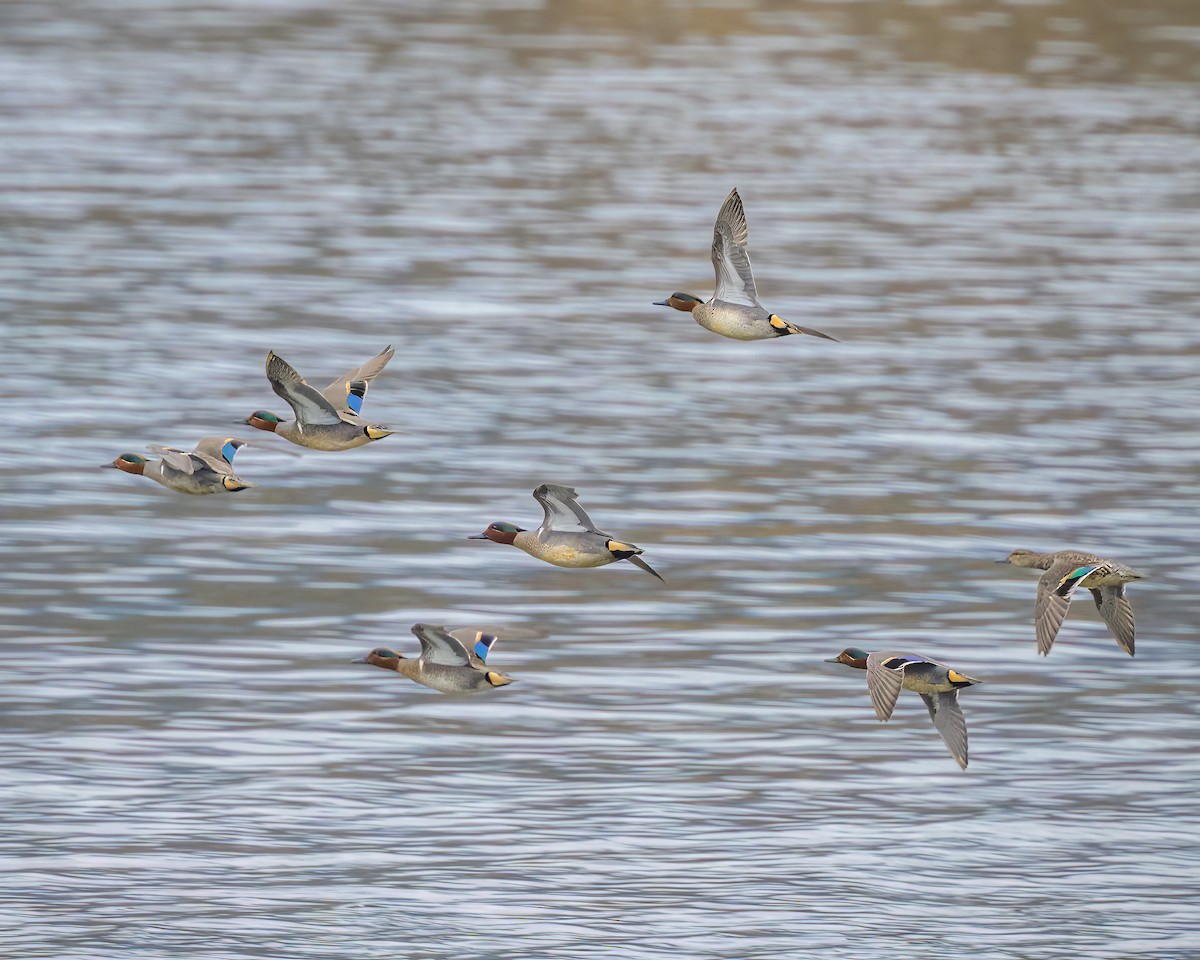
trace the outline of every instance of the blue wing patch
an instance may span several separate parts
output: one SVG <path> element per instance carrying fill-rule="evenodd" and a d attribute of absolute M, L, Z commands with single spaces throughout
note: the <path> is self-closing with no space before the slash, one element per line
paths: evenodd
<path fill-rule="evenodd" d="M 488 655 L 492 646 L 496 643 L 498 638 L 495 636 L 480 633 L 474 647 L 474 653 L 482 660 L 486 661 Z"/>
<path fill-rule="evenodd" d="M 346 404 L 356 415 L 360 414 L 368 385 L 366 381 L 348 381 L 347 388 Z"/>
<path fill-rule="evenodd" d="M 224 459 L 231 464 L 238 449 L 239 445 L 235 443 L 233 439 L 228 439 L 222 447 L 221 451 Z"/>

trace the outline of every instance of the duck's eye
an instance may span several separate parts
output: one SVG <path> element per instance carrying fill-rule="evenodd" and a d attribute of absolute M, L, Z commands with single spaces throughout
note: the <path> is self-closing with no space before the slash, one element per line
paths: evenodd
<path fill-rule="evenodd" d="M 386 648 L 377 648 L 372 651 L 373 655 L 380 658 L 391 658 L 393 655 L 392 651 Z"/>

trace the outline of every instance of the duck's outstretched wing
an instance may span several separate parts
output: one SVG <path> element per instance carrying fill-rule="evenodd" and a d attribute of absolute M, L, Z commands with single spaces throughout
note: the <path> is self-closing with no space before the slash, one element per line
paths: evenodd
<path fill-rule="evenodd" d="M 449 631 L 450 636 L 461 642 L 468 652 L 469 657 L 474 665 L 479 666 L 485 665 L 490 650 L 498 642 L 499 637 L 476 628 L 465 627 Z"/>
<path fill-rule="evenodd" d="M 921 694 L 935 726 L 953 757 L 962 769 L 966 769 L 968 764 L 968 738 L 965 720 L 957 699 L 957 690 L 935 694 Z"/>
<path fill-rule="evenodd" d="M 1051 566 L 1039 579 L 1035 607 L 1035 628 L 1039 654 L 1044 656 L 1048 654 L 1068 611 L 1074 587 L 1078 580 L 1065 579 L 1077 565 L 1069 562 L 1061 561 Z"/>
<path fill-rule="evenodd" d="M 867 659 L 867 682 L 869 694 L 878 719 L 884 721 L 891 718 L 904 678 L 904 669 L 911 660 L 903 655 L 887 652 L 870 654 Z"/>
<path fill-rule="evenodd" d="M 747 250 L 748 232 L 743 206 L 736 187 L 730 193 L 721 207 L 715 223 L 711 256 L 715 273 L 715 300 L 750 306 L 760 306 Z"/>
<path fill-rule="evenodd" d="M 380 374 L 394 355 L 394 349 L 389 345 L 384 351 L 359 367 L 346 373 L 332 381 L 321 393 L 336 409 L 355 415 L 360 415 L 367 390 L 371 381 Z"/>
<path fill-rule="evenodd" d="M 210 436 L 202 439 L 191 452 L 191 456 L 199 458 L 208 466 L 220 473 L 227 475 L 232 475 L 232 461 L 237 451 L 247 445 L 247 441 L 232 437 Z"/>
<path fill-rule="evenodd" d="M 266 374 L 274 392 L 287 402 L 294 412 L 297 421 L 303 424 L 330 425 L 342 422 L 336 407 L 323 395 L 303 380 L 295 369 L 272 351 L 267 354 Z"/>
<path fill-rule="evenodd" d="M 546 529 L 565 532 L 585 532 L 600 533 L 586 513 L 577 501 L 577 492 L 572 488 L 557 484 L 542 484 L 533 491 L 533 495 L 545 511 L 543 525 Z"/>
<path fill-rule="evenodd" d="M 1135 654 L 1133 611 L 1125 593 L 1125 584 L 1115 586 L 1107 586 L 1090 590 L 1101 615 L 1121 649 L 1131 656 Z"/>
<path fill-rule="evenodd" d="M 451 666 L 466 666 L 471 664 L 471 656 L 460 640 L 448 633 L 443 626 L 423 623 L 412 625 L 411 631 L 418 638 L 422 651 L 419 658 L 427 662 Z"/>

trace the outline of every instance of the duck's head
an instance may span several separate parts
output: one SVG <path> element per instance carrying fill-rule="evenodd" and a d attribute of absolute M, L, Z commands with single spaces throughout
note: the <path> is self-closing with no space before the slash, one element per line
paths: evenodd
<path fill-rule="evenodd" d="M 267 411 L 259 410 L 251 414 L 243 420 L 238 422 L 247 424 L 255 428 L 269 432 L 274 432 L 283 421 L 280 417 Z"/>
<path fill-rule="evenodd" d="M 379 647 L 374 649 L 365 656 L 351 661 L 356 664 L 369 664 L 385 669 L 398 670 L 400 661 L 404 659 L 401 655 L 388 648 Z"/>
<path fill-rule="evenodd" d="M 825 662 L 834 663 L 841 663 L 853 667 L 866 670 L 867 664 L 868 653 L 860 648 L 854 647 L 849 647 L 844 650 L 835 657 L 826 660 Z"/>
<path fill-rule="evenodd" d="M 525 529 L 506 521 L 498 521 L 490 524 L 483 533 L 468 537 L 468 539 L 484 539 L 503 544 L 513 544 L 518 533 L 523 532 Z"/>
<path fill-rule="evenodd" d="M 1041 555 L 1033 551 L 1026 549 L 1018 549 L 1011 552 L 1007 558 L 995 562 L 1000 563 L 1006 563 L 1022 567 L 1031 567 L 1036 565 L 1040 559 Z"/>
<path fill-rule="evenodd" d="M 111 464 L 107 464 L 106 466 L 118 469 L 132 474 L 139 475 L 143 474 L 147 463 L 147 459 L 138 455 L 129 453 L 124 453 L 114 460 Z"/>
<path fill-rule="evenodd" d="M 677 310 L 690 313 L 699 305 L 704 302 L 693 295 L 676 291 L 663 301 L 656 301 L 653 305 L 669 306 Z"/>
<path fill-rule="evenodd" d="M 494 671 L 486 671 L 485 678 L 488 684 L 493 687 L 500 687 L 514 682 L 513 678 L 507 676 Z"/>
<path fill-rule="evenodd" d="M 375 441 L 391 435 L 397 432 L 376 424 L 367 424 L 364 428 L 364 435 L 371 441 Z"/>

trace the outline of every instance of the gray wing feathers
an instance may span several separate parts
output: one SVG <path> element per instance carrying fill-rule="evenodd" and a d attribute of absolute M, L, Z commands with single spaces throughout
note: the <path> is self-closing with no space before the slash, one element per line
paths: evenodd
<path fill-rule="evenodd" d="M 936 695 L 921 694 L 929 711 L 935 727 L 941 736 L 953 757 L 962 769 L 966 769 L 968 762 L 968 739 L 965 719 L 958 702 L 957 691 L 941 692 Z"/>
<path fill-rule="evenodd" d="M 228 444 L 233 443 L 234 452 L 247 445 L 246 441 L 231 437 L 212 436 L 203 438 L 192 451 L 192 456 L 199 458 L 211 469 L 220 474 L 234 476 L 231 462 L 225 458 L 224 447 Z"/>
<path fill-rule="evenodd" d="M 715 274 L 715 285 L 714 299 L 749 306 L 760 306 L 747 250 L 748 231 L 741 199 L 735 187 L 728 196 L 720 210 L 714 226 L 712 257 Z"/>
<path fill-rule="evenodd" d="M 498 636 L 488 633 L 480 629 L 467 627 L 448 631 L 451 637 L 459 641 L 467 652 L 471 665 L 482 668 L 486 668 L 486 658 L 492 647 L 500 640 Z M 481 644 L 483 651 L 482 657 L 479 652 Z"/>
<path fill-rule="evenodd" d="M 304 381 L 293 367 L 273 352 L 268 353 L 266 364 L 266 374 L 275 393 L 287 402 L 292 409 L 298 421 L 311 424 L 336 424 L 341 422 L 337 408 L 323 395 Z"/>
<path fill-rule="evenodd" d="M 335 407 L 352 412 L 346 404 L 348 384 L 357 381 L 368 384 L 380 374 L 394 355 L 394 349 L 389 345 L 383 352 L 355 369 L 350 371 L 335 379 L 322 391 L 322 395 Z"/>
<path fill-rule="evenodd" d="M 158 453 L 165 464 L 173 470 L 189 475 L 194 474 L 197 464 L 190 453 L 167 447 L 151 447 L 152 451 Z"/>
<path fill-rule="evenodd" d="M 1035 626 L 1039 653 L 1044 656 L 1048 654 L 1069 608 L 1071 595 L 1059 596 L 1056 591 L 1064 576 L 1069 572 L 1073 564 L 1057 563 L 1047 570 L 1039 580 L 1035 610 Z"/>
<path fill-rule="evenodd" d="M 903 683 L 903 666 L 898 669 L 890 669 L 882 665 L 884 661 L 889 659 L 894 655 L 874 653 L 867 658 L 867 682 L 869 694 L 878 719 L 882 721 L 890 719 Z"/>
<path fill-rule="evenodd" d="M 1125 585 L 1107 586 L 1091 590 L 1098 610 L 1121 649 L 1131 656 L 1135 653 L 1134 634 L 1134 618 L 1131 606 L 1125 595 Z"/>
<path fill-rule="evenodd" d="M 534 490 L 533 495 L 543 507 L 544 513 L 543 525 L 546 529 L 558 531 L 585 532 L 600 533 L 577 501 L 577 492 L 572 488 L 557 484 L 543 484 Z"/>
<path fill-rule="evenodd" d="M 444 627 L 430 624 L 419 623 L 410 628 L 419 641 L 422 649 L 420 658 L 427 662 L 451 666 L 466 666 L 471 664 L 471 658 L 463 644 L 455 637 L 446 631 Z"/>

